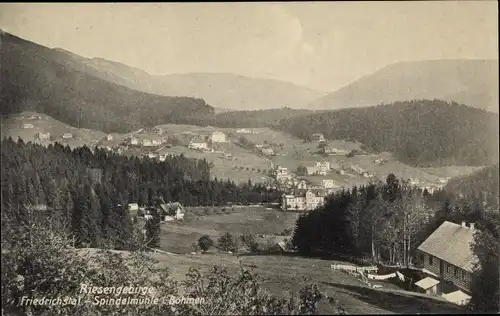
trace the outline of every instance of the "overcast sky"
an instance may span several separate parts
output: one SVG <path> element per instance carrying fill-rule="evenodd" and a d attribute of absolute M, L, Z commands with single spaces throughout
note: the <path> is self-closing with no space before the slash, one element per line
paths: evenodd
<path fill-rule="evenodd" d="M 326 91 L 334 90 L 389 64 L 398 61 L 449 58 L 498 58 L 498 13 L 496 1 L 468 1 L 419 2 L 347 2 L 239 3 L 140 3 L 103 4 L 93 3 L 71 4 L 67 3 L 47 4 L 0 4 L 0 28 L 21 37 L 49 47 L 60 47 L 86 57 L 100 57 L 121 62 L 143 69 L 152 74 L 203 72 L 223 72 L 282 80 Z"/>

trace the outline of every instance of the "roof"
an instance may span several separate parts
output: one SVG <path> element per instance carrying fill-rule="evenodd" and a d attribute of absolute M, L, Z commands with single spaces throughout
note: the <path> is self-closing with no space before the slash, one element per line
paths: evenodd
<path fill-rule="evenodd" d="M 456 303 L 457 303 L 470 300 L 471 298 L 472 297 L 463 292 L 459 290 L 446 294 L 443 294 L 442 297 L 451 302 Z"/>
<path fill-rule="evenodd" d="M 432 278 L 431 277 L 427 277 L 415 283 L 415 285 L 425 290 L 426 290 L 440 283 L 440 281 Z"/>
<path fill-rule="evenodd" d="M 453 223 L 445 221 L 417 248 L 420 251 L 427 253 L 453 265 L 473 273 L 474 265 L 477 261 L 477 257 L 475 256 L 470 248 L 471 244 L 474 242 L 473 231 L 469 228 Z"/>
<path fill-rule="evenodd" d="M 180 208 L 182 211 L 183 209 L 182 205 L 178 202 L 174 202 L 172 203 L 165 203 L 160 205 L 160 206 L 162 209 L 164 211 L 168 213 L 173 213 L 178 209 Z"/>

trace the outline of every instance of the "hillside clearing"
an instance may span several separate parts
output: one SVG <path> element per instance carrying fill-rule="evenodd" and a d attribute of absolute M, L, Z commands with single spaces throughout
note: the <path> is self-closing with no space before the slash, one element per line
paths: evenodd
<path fill-rule="evenodd" d="M 274 235 L 282 233 L 286 229 L 293 229 L 299 213 L 283 212 L 276 210 L 271 210 L 261 207 L 233 208 L 235 209 L 227 208 L 229 214 L 220 213 L 220 215 L 214 214 L 214 212 L 219 212 L 222 207 L 209 207 L 205 208 L 201 207 L 199 208 L 187 208 L 186 220 L 182 222 L 169 222 L 161 225 L 161 241 L 160 248 L 163 250 L 176 253 L 188 253 L 193 251 L 192 244 L 197 242 L 198 238 L 204 235 L 208 235 L 215 240 L 224 233 L 228 232 L 236 236 L 247 233 L 254 234 L 269 234 Z M 209 215 L 205 215 L 205 209 L 206 209 Z"/>

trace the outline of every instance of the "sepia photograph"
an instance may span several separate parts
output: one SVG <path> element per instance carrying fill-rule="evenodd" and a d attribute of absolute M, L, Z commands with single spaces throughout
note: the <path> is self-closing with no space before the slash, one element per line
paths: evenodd
<path fill-rule="evenodd" d="M 1 297 L 2 316 L 209 315 L 483 314 L 500 312 L 499 114 L 498 1 L 301 1 L 279 2 L 28 3 L 0 3 Z"/>

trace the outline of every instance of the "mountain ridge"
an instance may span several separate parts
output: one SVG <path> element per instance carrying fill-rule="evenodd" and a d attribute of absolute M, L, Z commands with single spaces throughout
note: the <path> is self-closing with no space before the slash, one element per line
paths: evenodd
<path fill-rule="evenodd" d="M 218 108 L 236 110 L 260 110 L 278 108 L 285 106 L 295 108 L 301 108 L 306 104 L 326 94 L 327 92 L 301 86 L 297 84 L 270 78 L 260 78 L 225 72 L 220 73 L 208 72 L 199 72 L 164 74 L 152 74 L 142 69 L 119 62 L 99 57 L 86 58 L 67 51 L 63 49 L 55 48 L 55 50 L 63 51 L 78 62 L 93 69 L 86 71 L 105 80 L 128 87 L 135 90 L 166 96 L 181 96 L 202 98 L 208 103 Z M 81 67 L 76 64 L 72 67 Z"/>
<path fill-rule="evenodd" d="M 0 86 L 1 114 L 7 114 L 31 110 L 49 115 L 67 124 L 110 132 L 122 132 L 136 129 L 140 127 L 167 123 L 198 123 L 201 118 L 205 119 L 214 115 L 214 109 L 202 99 L 183 97 L 169 97 L 134 90 L 92 74 L 91 68 L 80 62 L 78 54 L 69 59 L 67 53 L 51 49 L 2 31 L 1 36 L 2 47 L 0 54 L 2 63 L 1 72 L 2 82 Z"/>
<path fill-rule="evenodd" d="M 479 108 L 498 113 L 498 59 L 458 59 L 441 59 L 414 61 L 403 61 L 388 65 L 372 73 L 362 77 L 308 104 L 308 108 L 321 109 L 336 109 L 354 107 L 363 107 L 392 102 L 417 99 L 440 99 Z"/>

